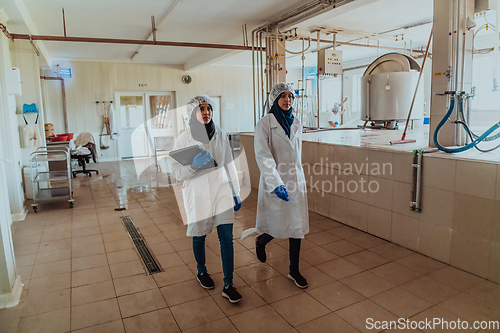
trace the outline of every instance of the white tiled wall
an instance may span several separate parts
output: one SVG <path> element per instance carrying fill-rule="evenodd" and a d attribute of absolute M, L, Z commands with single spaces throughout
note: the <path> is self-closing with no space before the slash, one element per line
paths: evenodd
<path fill-rule="evenodd" d="M 324 163 L 320 166 L 305 168 L 306 176 L 309 188 L 312 182 L 330 180 L 334 186 L 331 190 L 327 187 L 323 193 L 316 191 L 310 192 L 308 197 L 310 209 L 315 212 L 436 259 L 496 282 L 500 282 L 500 165 L 492 163 L 482 163 L 432 155 L 424 155 L 422 164 L 421 213 L 410 210 L 412 171 L 412 154 L 408 152 L 394 152 L 371 150 L 364 148 L 308 142 L 303 142 L 303 163 Z M 365 189 L 371 181 L 378 183 L 379 189 L 376 193 L 349 192 L 347 184 L 352 181 L 359 185 L 361 180 L 366 181 Z M 381 175 L 373 175 L 372 163 L 392 163 L 392 172 Z M 345 163 L 357 164 L 359 173 L 353 168 L 354 175 L 345 175 Z M 251 176 L 258 177 L 258 170 L 252 169 L 256 164 L 250 160 L 255 157 L 248 156 Z M 253 136 L 243 136 L 242 141 L 253 147 Z M 314 175 L 312 170 L 321 170 L 322 174 Z M 252 187 L 257 188 L 258 181 L 252 181 Z M 341 181 L 347 186 L 342 193 Z M 246 147 L 249 156 L 254 151 Z M 335 192 L 335 180 L 338 186 Z"/>

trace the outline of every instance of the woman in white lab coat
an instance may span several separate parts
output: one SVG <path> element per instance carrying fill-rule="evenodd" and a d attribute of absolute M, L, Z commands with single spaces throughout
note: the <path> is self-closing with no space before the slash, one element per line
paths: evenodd
<path fill-rule="evenodd" d="M 183 200 L 187 218 L 187 236 L 193 237 L 193 251 L 197 264 L 198 273 L 197 278 L 203 288 L 212 289 L 215 285 L 207 271 L 205 264 L 205 238 L 216 226 L 220 243 L 224 277 L 224 286 L 222 294 L 233 304 L 243 299 L 233 286 L 234 255 L 233 242 L 233 232 L 234 210 L 241 208 L 240 190 L 235 166 L 228 137 L 221 129 L 215 126 L 212 117 L 214 106 L 213 102 L 206 94 L 194 97 L 189 104 L 188 109 L 191 113 L 189 128 L 177 137 L 174 144 L 173 150 L 198 145 L 206 151 L 195 156 L 191 165 L 184 166 L 177 162 L 173 162 L 173 176 L 179 181 L 183 181 L 182 190 Z M 200 169 L 213 159 L 217 162 L 217 167 Z"/>
<path fill-rule="evenodd" d="M 273 87 L 269 97 L 269 102 L 272 106 L 270 112 L 257 123 L 254 140 L 256 159 L 261 173 L 259 185 L 256 230 L 262 234 L 256 238 L 256 252 L 260 261 L 265 262 L 266 258 L 265 245 L 274 238 L 289 238 L 290 269 L 288 277 L 293 280 L 298 287 L 305 289 L 308 285 L 306 279 L 299 273 L 299 261 L 301 240 L 309 230 L 307 195 L 306 184 L 301 162 L 302 136 L 302 126 L 300 120 L 292 115 L 292 106 L 295 95 L 291 85 L 280 83 Z"/>

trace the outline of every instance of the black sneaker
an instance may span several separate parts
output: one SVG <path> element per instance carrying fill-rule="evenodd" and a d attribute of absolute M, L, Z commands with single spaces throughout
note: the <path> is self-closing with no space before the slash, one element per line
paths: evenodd
<path fill-rule="evenodd" d="M 297 287 L 301 288 L 303 289 L 308 287 L 308 284 L 306 280 L 298 271 L 295 272 L 291 272 L 288 274 L 288 278 L 294 281 Z"/>
<path fill-rule="evenodd" d="M 242 300 L 242 296 L 236 291 L 236 289 L 231 285 L 227 287 L 224 287 L 222 292 L 222 296 L 226 298 L 232 303 L 236 303 Z"/>
<path fill-rule="evenodd" d="M 214 282 L 208 273 L 205 272 L 197 275 L 197 279 L 201 286 L 205 289 L 213 289 L 215 286 Z"/>
<path fill-rule="evenodd" d="M 267 256 L 266 257 L 265 245 L 263 245 L 259 244 L 258 240 L 259 236 L 257 236 L 255 240 L 256 250 L 256 254 L 258 259 L 262 262 L 266 262 Z"/>

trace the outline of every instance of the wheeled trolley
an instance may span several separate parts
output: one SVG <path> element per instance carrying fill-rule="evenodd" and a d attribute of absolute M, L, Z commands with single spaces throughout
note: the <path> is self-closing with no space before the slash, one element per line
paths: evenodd
<path fill-rule="evenodd" d="M 38 201 L 44 201 L 68 198 L 69 206 L 72 209 L 74 203 L 71 179 L 70 151 L 68 147 L 54 146 L 56 147 L 40 147 L 34 152 L 30 156 L 31 178 L 33 191 L 33 201 L 32 206 L 35 213 L 37 212 Z M 49 162 L 65 162 L 66 170 L 49 170 L 46 166 Z"/>

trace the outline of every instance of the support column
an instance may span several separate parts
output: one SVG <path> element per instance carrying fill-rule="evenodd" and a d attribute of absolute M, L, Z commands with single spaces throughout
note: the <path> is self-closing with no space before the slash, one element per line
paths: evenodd
<path fill-rule="evenodd" d="M 430 122 L 429 139 L 429 146 L 434 147 L 434 133 L 437 126 L 448 111 L 449 103 L 449 95 L 438 95 L 450 90 L 463 90 L 470 94 L 472 83 L 472 52 L 473 30 L 468 31 L 465 26 L 467 17 L 474 18 L 474 0 L 434 0 L 434 17 L 432 55 L 432 70 Z M 456 146 L 465 144 L 465 134 L 461 125 L 448 122 L 439 131 L 439 143 L 444 146 Z M 458 50 L 458 56 L 453 60 L 452 54 Z M 463 54 L 465 58 L 464 69 L 462 72 L 462 64 Z M 455 120 L 456 115 L 454 111 L 450 119 Z M 465 53 L 463 53 L 464 48 L 463 39 L 465 33 Z M 460 4 L 460 13 L 457 12 L 457 4 Z M 456 19 L 460 23 L 457 31 Z M 455 41 L 458 34 L 458 47 Z M 458 61 L 458 66 L 453 65 Z"/>
<path fill-rule="evenodd" d="M 0 116 L 0 140 L 2 143 L 4 157 L 4 164 L 8 197 L 10 204 L 9 210 L 12 215 L 11 219 L 18 220 L 22 220 L 25 218 L 27 211 L 24 205 L 24 194 L 22 186 L 21 161 L 21 151 L 18 124 L 16 116 L 16 103 L 15 96 L 8 94 L 9 79 L 7 73 L 10 73 L 12 66 L 9 45 L 10 41 L 2 32 L 0 35 L 0 89 L 1 93 Z M 7 19 L 0 14 L 0 22 L 6 24 Z"/>
<path fill-rule="evenodd" d="M 3 156 L 3 148 L 0 144 L 0 309 L 17 305 L 20 300 L 23 285 L 17 273 L 14 254 L 11 230 L 11 218 L 9 204 L 9 199 L 7 195 L 7 178 L 5 170 L 5 164 Z M 1 88 L 0 93 L 2 93 Z"/>

